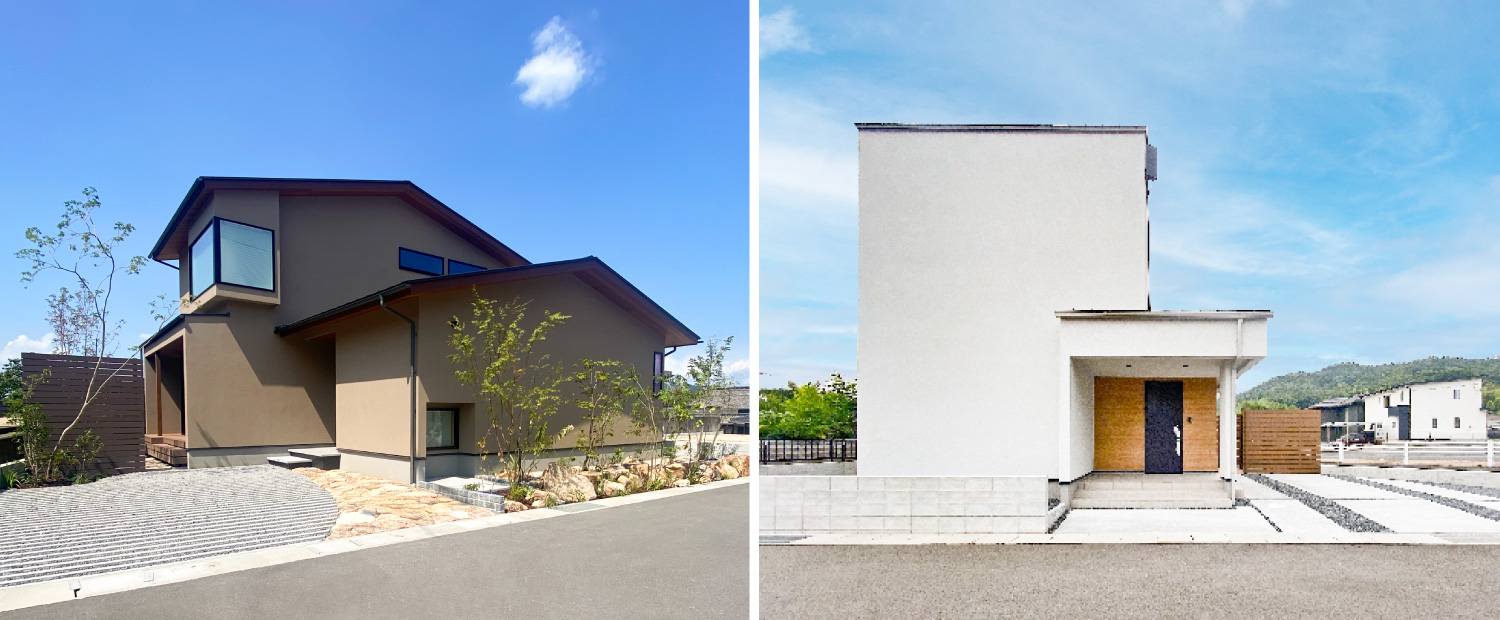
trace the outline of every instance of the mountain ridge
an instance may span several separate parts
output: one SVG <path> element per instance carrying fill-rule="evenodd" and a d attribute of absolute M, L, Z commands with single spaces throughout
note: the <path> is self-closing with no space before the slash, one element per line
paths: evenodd
<path fill-rule="evenodd" d="M 1380 391 L 1410 384 L 1478 377 L 1483 379 L 1484 406 L 1494 412 L 1500 407 L 1500 356 L 1477 359 L 1433 356 L 1425 359 L 1376 365 L 1364 365 L 1352 362 L 1334 364 L 1313 372 L 1298 371 L 1272 378 L 1240 394 L 1239 401 L 1262 400 L 1303 408 L 1328 398 L 1346 397 Z"/>

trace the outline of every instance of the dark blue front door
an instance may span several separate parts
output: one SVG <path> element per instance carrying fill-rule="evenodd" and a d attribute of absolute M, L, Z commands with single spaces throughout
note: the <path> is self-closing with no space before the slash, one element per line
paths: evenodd
<path fill-rule="evenodd" d="M 1182 473 L 1182 430 L 1183 408 L 1183 383 L 1179 381 L 1145 381 L 1145 473 Z"/>

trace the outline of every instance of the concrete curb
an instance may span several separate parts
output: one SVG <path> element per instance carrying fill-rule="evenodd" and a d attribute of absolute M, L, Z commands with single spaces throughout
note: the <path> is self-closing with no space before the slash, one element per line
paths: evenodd
<path fill-rule="evenodd" d="M 382 532 L 342 539 L 282 546 L 132 570 L 0 588 L 0 612 L 155 586 L 371 548 L 512 524 L 565 516 L 573 513 L 554 509 L 535 509 L 522 512 L 503 514 Z M 609 508 L 750 483 L 751 477 L 702 484 L 587 502 Z"/>
<path fill-rule="evenodd" d="M 1033 534 L 924 534 L 892 535 L 860 534 L 812 536 L 784 543 L 793 546 L 892 545 L 1019 545 L 1042 544 L 1341 544 L 1419 545 L 1500 544 L 1500 535 L 1481 537 L 1466 535 L 1379 533 L 1361 533 L 1349 532 L 1341 534 L 1247 533 L 1221 533 L 1199 534 L 1163 533 Z"/>

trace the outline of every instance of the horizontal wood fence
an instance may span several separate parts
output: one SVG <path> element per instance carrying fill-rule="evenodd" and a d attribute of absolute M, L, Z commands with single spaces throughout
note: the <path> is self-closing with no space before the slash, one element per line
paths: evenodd
<path fill-rule="evenodd" d="M 32 353 L 22 353 L 22 374 L 29 379 L 45 371 L 48 377 L 35 388 L 31 401 L 40 405 L 49 418 L 50 442 L 54 445 L 59 435 L 76 418 L 98 364 L 97 382 L 108 380 L 63 442 L 63 447 L 71 449 L 76 439 L 87 430 L 93 430 L 104 446 L 91 470 L 110 475 L 144 471 L 145 402 L 144 379 L 140 360 L 135 358 L 108 358 Z"/>
<path fill-rule="evenodd" d="M 1246 473 L 1285 474 L 1320 473 L 1320 411 L 1311 409 L 1291 410 L 1268 410 L 1246 409 L 1238 416 L 1239 430 L 1239 466 Z"/>

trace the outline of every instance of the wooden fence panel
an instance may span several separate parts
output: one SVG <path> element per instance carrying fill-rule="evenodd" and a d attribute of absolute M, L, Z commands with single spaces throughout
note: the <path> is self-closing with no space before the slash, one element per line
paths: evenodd
<path fill-rule="evenodd" d="M 1238 416 L 1239 465 L 1244 473 L 1270 473 L 1293 474 L 1321 472 L 1319 446 L 1321 417 L 1319 411 L 1310 409 L 1294 410 L 1263 410 L 1247 409 Z"/>
<path fill-rule="evenodd" d="M 44 371 L 48 373 L 44 383 L 37 386 L 32 399 L 49 417 L 50 441 L 55 443 L 62 430 L 72 422 L 77 414 L 97 364 L 99 381 L 108 380 L 99 396 L 92 402 L 62 445 L 71 448 L 84 431 L 91 429 L 101 438 L 104 447 L 91 470 L 111 475 L 143 471 L 145 455 L 145 382 L 140 360 L 135 358 L 100 358 L 34 353 L 22 353 L 22 375 L 29 378 Z"/>

